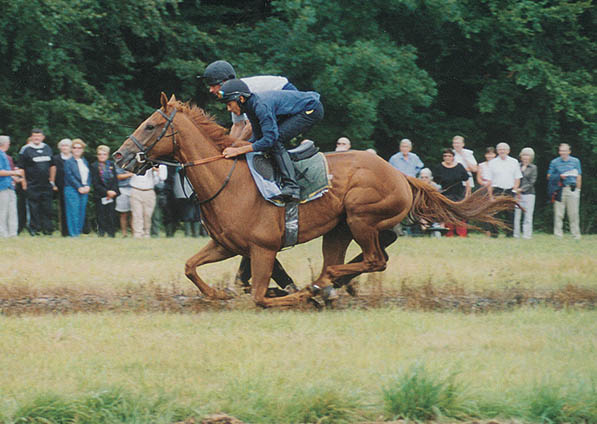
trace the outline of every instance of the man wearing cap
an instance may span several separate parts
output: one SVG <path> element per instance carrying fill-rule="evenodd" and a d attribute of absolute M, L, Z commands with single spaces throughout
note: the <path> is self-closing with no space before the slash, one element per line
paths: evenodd
<path fill-rule="evenodd" d="M 392 156 L 389 160 L 390 165 L 408 176 L 416 177 L 421 169 L 425 166 L 417 155 L 411 152 L 412 148 L 412 142 L 408 139 L 405 138 L 400 141 L 400 151 Z"/>
<path fill-rule="evenodd" d="M 236 78 L 236 73 L 231 64 L 223 60 L 218 60 L 208 65 L 203 74 L 199 77 L 205 80 L 209 88 L 210 93 L 217 96 L 221 88 L 222 84 L 229 80 Z M 251 77 L 241 78 L 253 93 L 257 93 L 265 91 L 286 90 L 298 90 L 286 77 L 267 75 L 260 75 Z M 252 130 L 250 122 L 245 113 L 238 116 L 231 112 L 231 117 L 233 124 L 230 133 L 231 136 L 239 139 L 246 140 L 251 136 Z"/>

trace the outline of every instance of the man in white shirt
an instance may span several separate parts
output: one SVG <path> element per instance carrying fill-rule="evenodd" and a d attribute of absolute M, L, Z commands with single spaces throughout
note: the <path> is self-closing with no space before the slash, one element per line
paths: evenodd
<path fill-rule="evenodd" d="M 136 238 L 148 238 L 150 235 L 151 223 L 151 219 L 156 202 L 156 195 L 154 189 L 155 184 L 161 181 L 165 181 L 167 177 L 167 168 L 164 164 L 146 171 L 145 175 L 135 175 L 130 178 L 131 193 L 130 198 L 133 236 Z"/>
<path fill-rule="evenodd" d="M 474 186 L 474 181 L 472 174 L 477 172 L 478 166 L 476 159 L 474 157 L 472 150 L 465 149 L 464 137 L 457 135 L 453 137 L 452 143 L 454 152 L 454 159 L 456 163 L 460 163 L 465 168 L 469 175 L 468 186 L 466 180 L 462 183 L 466 188 L 467 186 L 466 193 L 467 198 L 471 193 L 472 189 Z"/>
<path fill-rule="evenodd" d="M 516 197 L 522 176 L 519 163 L 516 159 L 509 156 L 510 148 L 507 143 L 501 142 L 496 147 L 498 155 L 488 163 L 488 176 L 490 180 L 489 189 L 490 194 L 494 196 L 500 195 Z M 509 227 L 506 231 L 506 237 L 512 237 L 513 233 L 512 229 L 514 222 L 514 211 L 510 210 L 504 214 L 506 217 L 505 222 Z M 492 237 L 497 237 L 497 229 L 493 228 L 492 233 Z"/>

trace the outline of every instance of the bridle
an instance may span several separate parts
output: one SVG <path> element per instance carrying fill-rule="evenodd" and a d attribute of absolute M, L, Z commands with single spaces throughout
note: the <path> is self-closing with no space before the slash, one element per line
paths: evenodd
<path fill-rule="evenodd" d="M 176 153 L 177 146 L 176 141 L 175 134 L 176 134 L 173 122 L 174 117 L 178 109 L 174 108 L 170 116 L 166 115 L 160 108 L 156 110 L 165 118 L 167 122 L 159 136 L 156 139 L 151 145 L 147 147 L 140 143 L 140 142 L 132 133 L 129 137 L 140 151 L 135 155 L 135 158 L 138 163 L 145 163 L 147 160 L 147 155 L 165 135 L 169 127 L 172 126 L 172 133 L 167 136 L 172 137 L 173 145 L 173 152 Z"/>
<path fill-rule="evenodd" d="M 160 164 L 172 166 L 182 166 L 182 171 L 180 175 L 184 195 L 184 180 L 186 176 L 185 168 L 193 166 L 201 165 L 225 158 L 222 154 L 215 156 L 183 163 L 158 159 L 151 159 L 146 156 L 157 144 L 164 136 L 172 137 L 173 149 L 173 155 L 175 155 L 180 147 L 177 143 L 175 135 L 177 134 L 173 121 L 177 111 L 176 107 L 168 117 L 160 108 L 156 111 L 161 114 L 167 121 L 160 134 L 152 144 L 146 147 L 132 134 L 128 136 L 139 150 L 135 156 L 137 162 L 143 164 L 151 163 L 156 164 Z M 214 195 L 205 200 L 196 200 L 199 205 L 209 202 L 217 197 L 227 185 L 236 166 L 239 157 L 235 157 L 233 165 L 224 182 Z M 166 136 L 166 133 L 171 126 L 172 132 Z"/>

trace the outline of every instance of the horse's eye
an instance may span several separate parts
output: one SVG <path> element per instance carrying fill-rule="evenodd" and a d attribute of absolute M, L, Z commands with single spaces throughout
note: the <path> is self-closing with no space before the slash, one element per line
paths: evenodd
<path fill-rule="evenodd" d="M 149 123 L 146 127 L 146 130 L 150 131 L 154 130 L 155 126 L 150 124 Z"/>

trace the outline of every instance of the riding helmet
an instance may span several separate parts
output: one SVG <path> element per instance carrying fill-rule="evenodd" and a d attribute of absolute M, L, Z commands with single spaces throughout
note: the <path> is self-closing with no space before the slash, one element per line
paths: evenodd
<path fill-rule="evenodd" d="M 221 84 L 226 81 L 236 78 L 236 74 L 234 69 L 231 64 L 226 61 L 222 60 L 217 61 L 213 62 L 207 66 L 202 77 L 205 79 L 207 84 L 211 86 Z"/>
<path fill-rule="evenodd" d="M 247 98 L 251 96 L 251 92 L 249 88 L 246 83 L 239 79 L 232 79 L 225 82 L 221 87 L 219 94 L 220 101 L 227 103 L 234 100 L 238 101 L 240 96 Z"/>

